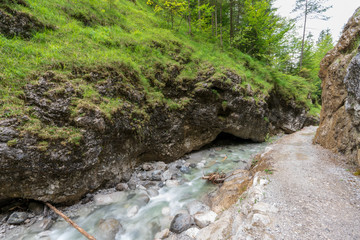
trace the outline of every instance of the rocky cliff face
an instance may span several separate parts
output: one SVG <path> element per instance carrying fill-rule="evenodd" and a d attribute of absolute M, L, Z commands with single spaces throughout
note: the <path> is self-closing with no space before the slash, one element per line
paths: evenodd
<path fill-rule="evenodd" d="M 322 80 L 322 109 L 320 119 L 320 124 L 314 141 L 326 148 L 330 149 L 335 152 L 342 153 L 349 156 L 350 161 L 360 164 L 360 151 L 358 150 L 360 145 L 359 130 L 359 99 L 360 67 L 359 62 L 360 56 L 358 48 L 360 37 L 360 8 L 358 8 L 355 13 L 349 20 L 344 29 L 341 37 L 335 48 L 330 51 L 321 62 L 321 67 L 319 75 Z"/>
<path fill-rule="evenodd" d="M 181 70 L 173 65 L 148 74 L 151 84 L 157 85 L 166 99 L 172 99 L 175 105 L 152 101 L 142 85 L 136 72 L 126 66 L 113 64 L 113 67 L 106 67 L 99 69 L 75 69 L 68 77 L 49 72 L 35 77 L 33 82 L 26 87 L 23 99 L 30 109 L 29 115 L 0 121 L 0 201 L 16 198 L 33 199 L 58 203 L 71 203 L 78 200 L 85 194 L 102 187 L 110 187 L 121 181 L 129 180 L 131 168 L 144 161 L 172 161 L 191 151 L 195 150 L 214 140 L 220 132 L 229 133 L 240 138 L 263 142 L 270 130 L 295 131 L 307 124 L 306 111 L 291 101 L 283 99 L 275 90 L 270 97 L 264 97 L 255 101 L 251 87 L 241 87 L 242 78 L 224 68 L 224 75 L 218 76 L 212 67 L 199 71 L 195 79 L 184 79 L 180 82 L 174 82 Z M 85 82 L 95 88 L 92 100 L 84 101 L 89 93 L 77 86 L 79 82 Z M 114 101 L 114 108 L 106 114 L 100 108 L 104 102 Z"/>

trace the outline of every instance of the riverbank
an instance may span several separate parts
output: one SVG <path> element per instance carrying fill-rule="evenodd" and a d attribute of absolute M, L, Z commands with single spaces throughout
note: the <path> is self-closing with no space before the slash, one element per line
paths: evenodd
<path fill-rule="evenodd" d="M 309 127 L 300 131 L 282 138 L 269 147 L 266 152 L 261 155 L 261 161 L 265 161 L 270 166 L 264 171 L 258 172 L 253 179 L 253 184 L 238 200 L 232 207 L 222 213 L 217 221 L 202 230 L 197 234 L 196 239 L 306 239 L 342 239 L 360 239 L 360 234 L 358 230 L 360 225 L 360 178 L 353 175 L 351 166 L 345 165 L 340 156 L 333 154 L 319 146 L 311 144 L 317 127 Z"/>

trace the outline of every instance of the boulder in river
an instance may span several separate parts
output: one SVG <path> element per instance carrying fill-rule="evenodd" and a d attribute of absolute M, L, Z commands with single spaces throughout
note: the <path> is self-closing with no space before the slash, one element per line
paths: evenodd
<path fill-rule="evenodd" d="M 97 239 L 102 240 L 115 240 L 116 234 L 120 231 L 122 230 L 122 226 L 120 222 L 116 219 L 112 218 L 108 219 L 101 219 L 98 224 L 97 232 L 96 233 Z"/>
<path fill-rule="evenodd" d="M 191 215 L 195 215 L 193 214 L 208 212 L 210 209 L 210 207 L 200 202 L 201 201 L 194 200 L 187 204 L 187 208 L 190 214 Z"/>
<path fill-rule="evenodd" d="M 172 221 L 170 227 L 170 231 L 176 233 L 180 233 L 190 228 L 192 224 L 192 219 L 190 215 L 191 214 L 184 213 L 180 213 L 176 215 Z"/>
<path fill-rule="evenodd" d="M 9 217 L 7 221 L 8 224 L 17 225 L 22 223 L 28 218 L 28 214 L 25 212 L 13 212 Z"/>

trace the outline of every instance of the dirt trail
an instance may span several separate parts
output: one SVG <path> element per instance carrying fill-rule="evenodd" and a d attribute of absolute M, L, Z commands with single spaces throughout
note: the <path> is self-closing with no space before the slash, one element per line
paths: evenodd
<path fill-rule="evenodd" d="M 354 239 L 360 239 L 360 178 L 352 175 L 345 166 L 341 166 L 339 159 L 328 151 L 311 143 L 317 129 L 314 127 L 308 127 L 294 134 L 284 137 L 272 146 L 272 150 L 268 152 L 274 172 L 269 177 L 269 182 L 264 188 L 264 202 L 274 206 L 278 209 L 277 213 L 269 214 L 271 225 L 265 231 L 276 239 Z"/>

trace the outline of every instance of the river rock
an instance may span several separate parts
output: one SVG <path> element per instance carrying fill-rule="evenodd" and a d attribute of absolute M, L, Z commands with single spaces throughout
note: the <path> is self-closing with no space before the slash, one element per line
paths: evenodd
<path fill-rule="evenodd" d="M 176 215 L 172 221 L 170 227 L 170 231 L 174 232 L 175 233 L 180 233 L 190 228 L 190 227 L 192 223 L 192 219 L 190 215 L 191 214 L 184 213 L 180 213 Z"/>
<path fill-rule="evenodd" d="M 210 207 L 196 200 L 194 200 L 187 204 L 186 206 L 190 215 L 193 215 L 199 213 L 204 213 L 209 211 L 210 209 Z"/>
<path fill-rule="evenodd" d="M 168 237 L 170 233 L 170 230 L 169 229 L 165 229 L 160 232 L 156 233 L 155 238 L 153 239 L 157 240 L 160 239 L 164 239 Z"/>
<path fill-rule="evenodd" d="M 149 171 L 154 169 L 153 165 L 150 163 L 145 163 L 142 165 L 142 169 L 145 171 Z"/>
<path fill-rule="evenodd" d="M 162 207 L 161 213 L 166 216 L 167 216 L 168 214 L 169 216 L 171 211 L 169 207 L 164 207 L 163 209 Z"/>
<path fill-rule="evenodd" d="M 155 170 L 151 172 L 151 177 L 149 178 L 153 181 L 161 181 L 162 179 L 162 171 L 160 170 Z"/>
<path fill-rule="evenodd" d="M 127 183 L 120 183 L 116 185 L 115 189 L 118 191 L 124 191 L 129 190 L 129 187 Z"/>
<path fill-rule="evenodd" d="M 146 205 L 150 200 L 150 198 L 146 192 L 144 191 L 142 192 L 138 195 L 136 197 L 136 202 L 137 202 L 142 206 Z"/>
<path fill-rule="evenodd" d="M 181 166 L 180 170 L 182 173 L 189 174 L 191 172 L 190 168 L 185 166 Z"/>
<path fill-rule="evenodd" d="M 120 222 L 117 220 L 113 218 L 109 218 L 111 219 L 102 219 L 99 221 L 97 230 L 96 235 L 98 240 L 114 240 L 116 236 L 117 233 L 121 230 L 122 230 L 122 226 Z"/>
<path fill-rule="evenodd" d="M 54 221 L 49 217 L 50 218 L 45 218 L 41 220 L 38 221 L 30 227 L 30 231 L 35 233 L 40 232 L 46 231 L 47 230 L 53 225 Z"/>
<path fill-rule="evenodd" d="M 94 196 L 94 200 L 96 205 L 108 205 L 112 203 L 118 202 L 125 198 L 126 197 L 126 193 L 122 192 L 112 192 L 114 193 L 106 194 L 99 194 Z"/>
<path fill-rule="evenodd" d="M 153 165 L 154 170 L 156 170 L 165 171 L 167 168 L 167 164 L 163 163 L 165 162 L 159 161 L 157 163 L 156 161 Z"/>
<path fill-rule="evenodd" d="M 17 225 L 22 223 L 28 218 L 28 214 L 24 212 L 13 212 L 9 217 L 7 221 L 8 224 Z"/>
<path fill-rule="evenodd" d="M 147 194 L 151 197 L 155 197 L 159 195 L 159 193 L 156 189 L 152 188 L 151 188 L 147 190 Z"/>
<path fill-rule="evenodd" d="M 190 228 L 185 231 L 184 234 L 185 235 L 189 236 L 191 238 L 195 239 L 197 234 L 198 234 L 199 230 L 198 228 L 192 227 L 194 228 Z"/>
<path fill-rule="evenodd" d="M 173 177 L 171 176 L 176 172 L 173 170 L 169 169 L 165 171 L 164 171 L 162 175 L 162 180 L 165 181 L 169 180 Z"/>
<path fill-rule="evenodd" d="M 210 223 L 214 222 L 217 216 L 217 214 L 216 213 L 212 211 L 207 211 L 209 212 L 202 213 L 198 213 L 194 215 L 194 219 L 196 224 L 198 227 L 203 228 L 209 225 Z"/>
<path fill-rule="evenodd" d="M 136 205 L 135 205 L 130 208 L 129 209 L 127 213 L 127 217 L 131 218 L 135 216 L 138 212 L 139 211 L 139 207 Z"/>
<path fill-rule="evenodd" d="M 191 168 L 196 168 L 196 163 L 190 163 L 189 166 Z"/>
<path fill-rule="evenodd" d="M 42 214 L 44 210 L 44 205 L 40 203 L 36 202 L 30 202 L 28 206 L 28 209 L 35 214 L 38 215 Z"/>
<path fill-rule="evenodd" d="M 179 185 L 179 181 L 177 180 L 167 180 L 166 182 L 166 186 L 169 187 L 174 187 Z"/>

